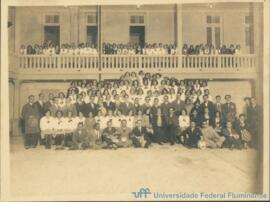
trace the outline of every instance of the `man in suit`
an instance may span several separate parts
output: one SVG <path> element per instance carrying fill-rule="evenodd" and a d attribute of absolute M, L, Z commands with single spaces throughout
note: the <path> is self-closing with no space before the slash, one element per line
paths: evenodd
<path fill-rule="evenodd" d="M 127 94 L 124 96 L 124 102 L 121 102 L 120 106 L 120 110 L 123 115 L 128 116 L 130 111 L 133 109 L 133 104 L 130 102 L 129 97 Z"/>
<path fill-rule="evenodd" d="M 233 123 L 234 123 L 234 120 L 235 122 L 237 112 L 235 103 L 231 102 L 231 95 L 227 95 L 225 96 L 226 104 L 225 102 L 222 106 L 222 115 L 225 122 L 231 121 L 229 122 Z"/>
<path fill-rule="evenodd" d="M 261 122 L 261 106 L 258 105 L 255 97 L 251 97 L 251 104 L 249 108 L 248 106 L 247 115 L 247 123 L 250 130 L 250 132 L 252 136 L 252 146 L 256 148 L 258 147 L 259 139 L 261 134 L 260 130 Z"/>
<path fill-rule="evenodd" d="M 102 139 L 102 131 L 100 127 L 100 124 L 99 123 L 95 123 L 93 129 L 91 130 L 89 130 L 90 144 L 90 149 L 101 149 L 106 147 L 107 146 L 106 141 L 105 143 Z"/>
<path fill-rule="evenodd" d="M 176 136 L 178 135 L 179 131 L 179 129 L 178 116 L 175 115 L 175 111 L 173 107 L 170 107 L 169 112 L 169 114 L 166 118 L 165 116 L 165 120 L 164 131 L 166 135 L 167 133 L 168 139 L 171 145 L 174 145 L 176 141 Z"/>
<path fill-rule="evenodd" d="M 151 140 L 149 136 L 149 132 L 147 131 L 146 127 L 142 127 L 142 121 L 137 119 L 136 126 L 132 131 L 130 136 L 133 144 L 136 147 L 141 147 L 148 148 L 151 143 Z"/>
<path fill-rule="evenodd" d="M 203 95 L 203 102 L 200 106 L 200 110 L 199 111 L 201 116 L 203 116 L 205 111 L 205 108 L 208 108 L 208 112 L 210 120 L 211 118 L 212 120 L 215 114 L 215 107 L 213 103 L 214 102 L 209 101 L 208 99 L 208 95 Z M 203 118 L 200 119 L 203 120 Z"/>
<path fill-rule="evenodd" d="M 115 104 L 111 101 L 111 95 L 107 95 L 105 101 L 103 102 L 103 106 L 106 110 L 108 113 L 108 110 L 112 110 L 114 113 L 115 108 Z"/>
<path fill-rule="evenodd" d="M 54 96 L 52 93 L 49 93 L 48 97 L 48 101 L 47 102 L 46 101 L 44 105 L 45 111 L 48 111 L 53 104 L 53 100 Z"/>
<path fill-rule="evenodd" d="M 123 119 L 121 121 L 121 128 L 120 126 L 117 130 L 117 134 L 119 135 L 119 144 L 117 144 L 121 147 L 130 147 L 132 145 L 132 141 L 130 139 L 131 130 L 128 126 L 127 128 L 127 120 Z"/>
<path fill-rule="evenodd" d="M 133 114 L 137 114 L 138 111 L 142 109 L 142 108 L 139 102 L 139 98 L 137 96 L 134 101 L 134 103 L 132 107 Z"/>
<path fill-rule="evenodd" d="M 83 102 L 83 98 L 81 94 L 78 94 L 78 98 L 77 100 L 76 107 L 77 113 L 81 112 L 85 115 L 88 116 L 86 108 L 86 105 L 84 101 Z"/>
<path fill-rule="evenodd" d="M 170 104 L 168 95 L 165 95 L 164 98 L 163 103 L 161 105 L 162 114 L 165 116 L 168 116 L 169 112 L 169 108 L 171 107 L 171 102 Z"/>
<path fill-rule="evenodd" d="M 221 96 L 219 95 L 216 96 L 216 101 L 214 105 L 215 109 L 215 112 L 217 112 L 217 111 L 221 113 L 222 111 L 222 109 Z"/>
<path fill-rule="evenodd" d="M 42 118 L 45 114 L 45 106 L 44 99 L 45 97 L 43 93 L 41 93 L 37 96 L 39 96 L 39 98 L 34 104 L 37 106 L 39 113 L 40 118 Z M 41 135 L 39 132 L 38 136 L 38 140 L 40 145 L 43 145 L 45 143 L 45 139 L 43 139 L 42 140 Z M 40 119 L 37 121 L 39 121 L 40 124 Z M 39 126 L 40 128 L 40 125 Z"/>
<path fill-rule="evenodd" d="M 83 127 L 83 123 L 78 123 L 78 127 L 77 128 L 73 134 L 72 138 L 72 142 L 70 148 L 71 150 L 82 149 L 88 149 L 90 146 L 90 138 L 89 131 L 85 128 Z"/>
<path fill-rule="evenodd" d="M 98 107 L 97 104 L 94 103 L 95 98 L 94 96 L 90 96 L 90 99 L 88 104 L 86 104 L 86 112 L 88 116 L 89 112 L 92 112 L 92 115 L 95 116 L 96 116 L 98 111 Z"/>
<path fill-rule="evenodd" d="M 152 106 L 150 102 L 151 100 L 149 96 L 146 96 L 145 98 L 145 102 L 144 103 L 141 107 L 143 112 L 144 112 L 144 114 L 147 109 L 151 109 Z"/>
<path fill-rule="evenodd" d="M 196 126 L 196 125 L 195 121 L 191 121 L 190 126 L 186 129 L 185 134 L 185 141 L 184 143 L 187 147 L 192 148 L 198 148 L 198 143 L 202 138 L 202 134 L 200 128 Z"/>
<path fill-rule="evenodd" d="M 182 109 L 185 108 L 185 102 L 181 100 L 181 95 L 179 94 L 176 95 L 176 100 L 175 100 L 171 103 L 171 107 L 173 107 L 175 111 L 175 113 L 178 117 L 179 116 Z"/>
<path fill-rule="evenodd" d="M 23 106 L 21 116 L 24 123 L 25 132 L 24 137 L 25 141 L 24 142 L 25 149 L 34 148 L 37 146 L 38 140 L 38 136 L 40 132 L 39 122 L 40 118 L 40 113 L 38 109 L 37 105 L 34 104 L 34 99 L 36 98 L 32 95 L 31 94 L 28 98 L 28 103 Z"/>

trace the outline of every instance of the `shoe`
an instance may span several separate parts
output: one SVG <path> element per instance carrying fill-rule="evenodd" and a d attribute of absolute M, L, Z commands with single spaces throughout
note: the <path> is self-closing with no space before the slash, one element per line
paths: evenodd
<path fill-rule="evenodd" d="M 30 146 L 25 146 L 25 149 L 30 149 Z"/>
<path fill-rule="evenodd" d="M 158 143 L 159 145 L 163 145 L 163 143 L 159 142 Z"/>

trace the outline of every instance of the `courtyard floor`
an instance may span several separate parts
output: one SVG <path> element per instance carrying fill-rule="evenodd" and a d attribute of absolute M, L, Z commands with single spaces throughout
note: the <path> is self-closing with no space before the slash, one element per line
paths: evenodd
<path fill-rule="evenodd" d="M 88 200 L 136 200 L 131 193 L 137 191 L 142 187 L 148 187 L 152 192 L 169 193 L 181 193 L 206 192 L 210 193 L 237 192 L 256 192 L 257 166 L 257 152 L 252 149 L 238 151 L 240 150 L 219 149 L 215 150 L 208 149 L 204 150 L 192 149 L 188 149 L 180 145 L 171 146 L 167 144 L 163 145 L 154 145 L 148 149 L 138 149 L 132 148 L 113 150 L 88 150 L 80 151 L 58 150 L 45 150 L 42 146 L 34 149 L 25 150 L 20 139 L 16 138 L 11 141 L 11 167 L 10 174 L 11 178 L 10 182 L 12 199 L 20 201 L 24 199 L 31 200 L 63 200 L 63 197 L 68 197 L 69 200 L 77 200 L 81 199 Z"/>

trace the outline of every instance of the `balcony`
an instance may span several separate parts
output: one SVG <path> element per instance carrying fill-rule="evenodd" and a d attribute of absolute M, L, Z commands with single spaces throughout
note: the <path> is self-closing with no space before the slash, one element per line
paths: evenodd
<path fill-rule="evenodd" d="M 211 74 L 209 73 L 221 74 L 219 73 L 233 74 L 238 73 L 238 75 L 245 73 L 255 73 L 257 68 L 256 61 L 256 56 L 252 54 L 248 54 L 246 55 L 158 55 L 151 56 L 149 55 L 101 55 L 101 57 L 97 56 L 79 55 L 75 56 L 57 55 L 50 56 L 42 55 L 20 55 L 14 57 L 13 64 L 16 72 L 20 74 L 40 74 L 74 74 L 80 75 L 89 74 L 112 73 L 119 73 L 127 71 L 137 71 L 141 70 L 148 71 L 152 71 L 168 73 L 204 73 Z"/>

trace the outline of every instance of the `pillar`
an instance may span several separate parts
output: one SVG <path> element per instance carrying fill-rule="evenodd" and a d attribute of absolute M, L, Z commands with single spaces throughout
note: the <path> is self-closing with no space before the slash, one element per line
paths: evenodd
<path fill-rule="evenodd" d="M 75 43 L 76 47 L 78 45 L 79 41 L 79 16 L 80 18 L 79 13 L 79 7 L 75 6 L 71 6 L 73 7 L 70 7 L 70 35 L 71 33 L 70 38 L 71 43 Z"/>
<path fill-rule="evenodd" d="M 11 120 L 12 134 L 10 135 L 14 136 L 17 136 L 21 134 L 21 131 L 19 125 L 21 111 L 20 104 L 20 97 L 21 85 L 21 81 L 17 79 L 15 79 L 14 81 L 13 79 L 14 86 L 13 103 L 10 103 L 10 105 L 13 105 L 9 107 L 13 107 L 13 120 Z"/>
<path fill-rule="evenodd" d="M 179 57 L 178 62 L 178 66 L 181 67 L 182 65 L 182 56 L 181 58 L 182 53 L 183 39 L 182 35 L 183 37 L 182 22 L 183 22 L 182 19 L 182 4 L 176 4 L 176 10 L 175 8 L 176 12 L 175 23 L 176 28 L 175 26 L 176 34 L 176 42 L 178 49 L 178 55 Z"/>

